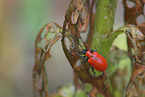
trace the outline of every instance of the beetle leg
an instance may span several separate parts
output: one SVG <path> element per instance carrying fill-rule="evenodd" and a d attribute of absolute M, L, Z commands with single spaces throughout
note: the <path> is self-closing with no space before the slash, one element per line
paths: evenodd
<path fill-rule="evenodd" d="M 97 52 L 97 48 L 96 50 L 93 51 L 96 52 Z"/>
<path fill-rule="evenodd" d="M 91 49 L 90 51 L 92 52 L 90 53 L 97 52 L 97 48 L 96 50 Z"/>
<path fill-rule="evenodd" d="M 90 58 L 86 58 L 83 62 L 84 63 Z"/>
<path fill-rule="evenodd" d="M 102 74 L 103 76 L 104 74 L 104 70 Z"/>
<path fill-rule="evenodd" d="M 95 51 L 92 49 L 89 51 L 92 53 Z"/>
<path fill-rule="evenodd" d="M 86 56 L 82 56 L 81 54 L 74 54 L 80 56 L 80 58 L 84 59 Z"/>
<path fill-rule="evenodd" d="M 94 74 L 93 77 L 95 77 L 96 73 L 94 70 L 94 68 L 92 66 L 92 70 Z"/>
<path fill-rule="evenodd" d="M 105 80 L 107 80 L 106 74 L 104 70 L 100 76 L 101 77 L 105 77 Z"/>

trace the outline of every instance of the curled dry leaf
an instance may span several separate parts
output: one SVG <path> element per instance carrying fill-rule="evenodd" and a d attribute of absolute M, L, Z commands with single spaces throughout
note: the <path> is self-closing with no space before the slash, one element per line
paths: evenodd
<path fill-rule="evenodd" d="M 145 38 L 144 34 L 138 29 L 139 28 L 133 25 L 126 25 L 122 27 L 117 30 L 113 31 L 110 35 L 111 39 L 113 35 L 113 38 L 117 38 L 115 37 L 118 36 L 118 34 L 123 33 L 126 33 L 128 40 L 128 44 L 129 48 L 133 48 L 135 53 L 135 61 L 140 62 L 142 61 L 140 61 L 138 56 L 140 56 L 142 51 L 142 49 L 139 43 L 139 42 L 144 40 Z M 133 56 L 132 54 L 132 58 L 133 60 Z M 115 33 L 119 33 L 117 34 Z"/>
<path fill-rule="evenodd" d="M 38 34 L 35 42 L 35 62 L 33 70 L 33 82 L 35 93 L 34 92 L 35 96 L 35 97 L 44 95 L 43 92 L 44 94 L 45 92 L 45 97 L 48 97 L 48 93 L 47 80 L 47 75 L 45 69 L 44 63 L 51 57 L 50 51 L 52 46 L 60 39 L 61 35 L 60 32 L 61 34 L 62 27 L 55 23 L 50 23 L 48 24 L 47 24 L 43 27 L 42 28 Z M 42 78 L 44 80 L 41 80 L 41 76 Z M 41 85 L 40 83 L 41 81 Z M 39 83 L 39 87 L 38 85 Z"/>
<path fill-rule="evenodd" d="M 129 82 L 128 85 L 127 90 L 132 82 L 133 83 L 133 87 L 132 85 L 131 90 L 128 90 L 126 94 L 127 94 L 127 96 L 131 97 L 131 93 L 133 97 L 134 96 L 136 96 L 134 95 L 140 96 L 139 89 L 140 88 L 137 83 L 135 79 L 137 79 L 138 75 L 144 71 L 144 65 L 142 64 L 145 64 L 144 53 L 143 53 L 145 49 L 145 39 L 143 39 L 145 34 L 145 29 L 144 29 L 145 27 L 144 22 L 141 24 L 140 25 L 137 21 L 138 16 L 143 15 L 145 14 L 143 13 L 145 9 L 144 8 L 145 0 L 123 0 L 123 3 L 125 11 L 125 23 L 128 24 L 132 24 L 138 26 L 138 28 L 141 30 L 136 29 L 132 31 L 136 33 L 132 33 L 129 35 L 128 33 L 128 53 L 130 56 L 130 58 L 134 64 L 134 66 L 132 74 Z M 131 8 L 128 7 L 127 2 L 128 1 L 130 1 L 134 3 L 134 6 Z M 138 61 L 134 63 L 134 54 L 133 54 L 131 50 L 132 50 L 133 47 L 135 51 L 135 59 Z M 137 62 L 141 62 L 142 63 L 137 63 Z M 143 80 L 140 81 L 143 82 Z M 130 94 L 127 93 L 131 92 L 130 93 Z M 138 33 L 135 32 L 140 32 Z M 144 85 L 143 83 L 142 85 Z M 130 40 L 132 41 L 129 41 Z"/>
<path fill-rule="evenodd" d="M 138 27 L 145 36 L 145 31 L 144 27 L 145 29 L 145 25 L 144 21 L 142 24 L 140 24 L 137 22 L 137 18 L 141 15 L 145 16 L 144 15 L 144 10 L 145 10 L 144 8 L 145 0 L 123 0 L 124 9 L 125 13 L 124 16 L 125 14 L 125 23 L 128 24 L 132 24 L 138 26 Z M 143 56 L 142 52 L 144 52 L 143 50 L 145 49 L 145 45 L 144 47 L 145 42 L 144 42 L 145 40 L 145 39 L 143 40 L 138 40 L 139 42 L 137 45 L 140 50 L 141 50 L 141 54 L 137 56 L 139 56 L 139 59 L 141 59 L 141 61 L 145 61 L 143 60 Z M 128 52 L 131 57 L 132 62 L 133 60 L 132 61 L 133 57 L 133 54 L 131 50 L 133 48 L 135 48 L 134 45 L 132 45 L 131 41 L 128 41 Z M 133 3 L 135 5 L 131 8 L 130 9 L 127 3 L 127 1 L 129 1 Z M 137 58 L 135 55 L 136 59 L 137 59 Z M 140 39 L 140 36 L 139 37 Z M 141 45 L 138 45 L 139 44 Z"/>
<path fill-rule="evenodd" d="M 53 45 L 54 44 L 56 43 L 59 38 L 60 40 L 61 34 L 60 36 L 61 30 L 62 29 L 58 24 L 54 23 L 48 23 L 50 24 L 46 24 L 40 31 L 37 36 L 35 43 L 35 63 L 36 69 L 37 71 L 39 66 L 36 65 L 44 64 L 45 61 L 51 57 L 50 50 Z M 54 34 L 54 36 L 52 35 L 49 34 Z M 35 71 L 35 68 L 34 69 Z"/>
<path fill-rule="evenodd" d="M 126 33 L 128 37 L 128 39 L 131 41 L 128 42 L 130 47 L 134 46 L 133 47 L 135 52 L 135 58 L 137 62 L 141 62 L 138 57 L 141 53 L 141 46 L 139 45 L 139 41 L 143 40 L 145 38 L 141 31 L 137 28 L 137 27 L 133 26 L 129 28 L 130 29 L 126 31 Z M 130 44 L 130 42 L 131 42 L 131 43 Z"/>
<path fill-rule="evenodd" d="M 134 64 L 134 66 L 130 80 L 128 84 L 127 89 L 126 96 L 130 95 L 132 94 L 127 93 L 132 90 L 129 90 L 129 87 L 131 83 L 135 84 L 135 87 L 130 88 L 134 90 L 134 88 L 136 88 L 138 96 L 140 96 L 139 89 L 138 90 L 139 86 L 137 86 L 137 84 L 135 80 L 137 76 L 138 76 L 145 71 L 145 66 L 144 65 Z"/>

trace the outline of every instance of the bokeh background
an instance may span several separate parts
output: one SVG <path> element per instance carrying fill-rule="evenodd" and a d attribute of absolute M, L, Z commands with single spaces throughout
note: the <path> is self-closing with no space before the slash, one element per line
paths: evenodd
<path fill-rule="evenodd" d="M 61 25 L 63 24 L 64 16 L 68 6 L 71 0 L 0 0 L 0 97 L 32 97 L 33 93 L 32 77 L 32 73 L 34 62 L 34 45 L 35 39 L 40 29 L 47 23 L 52 21 L 56 22 Z M 64 55 L 63 50 L 62 52 L 61 42 L 59 41 L 58 43 L 54 45 L 51 51 L 52 57 L 47 62 L 46 66 L 47 66 L 48 79 L 49 89 L 49 93 L 54 93 L 60 87 L 69 83 L 73 83 L 73 75 L 72 70 L 67 60 Z M 119 2 L 118 1 L 117 11 L 115 19 L 115 29 L 123 25 L 123 9 L 122 0 L 118 0 Z M 125 40 L 120 42 L 121 41 L 115 40 L 119 42 L 114 43 L 115 45 L 119 44 L 118 47 L 125 50 L 128 49 L 120 44 L 126 43 L 125 42 Z M 124 36 L 119 36 L 122 37 Z"/>

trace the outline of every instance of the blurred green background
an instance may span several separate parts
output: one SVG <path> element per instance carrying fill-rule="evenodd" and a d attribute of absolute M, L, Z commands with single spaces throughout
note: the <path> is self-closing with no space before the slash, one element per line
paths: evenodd
<path fill-rule="evenodd" d="M 64 16 L 68 6 L 71 0 L 0 0 L 0 97 L 32 97 L 33 93 L 32 82 L 32 71 L 34 63 L 34 45 L 35 39 L 40 29 L 47 23 L 52 21 L 56 22 L 61 25 L 63 24 Z M 72 83 L 73 79 L 72 70 L 68 62 L 63 53 L 60 41 L 58 43 L 54 45 L 51 51 L 52 56 L 48 62 L 47 60 L 47 68 L 49 89 L 49 93 L 53 93 L 54 92 L 60 87 L 68 83 Z M 123 11 L 122 0 L 119 0 L 117 8 L 117 11 L 115 21 L 115 28 L 117 28 L 123 25 Z M 118 46 L 121 48 L 127 50 L 121 44 L 125 43 L 125 41 L 121 41 Z M 118 42 L 115 43 L 118 44 Z"/>
<path fill-rule="evenodd" d="M 58 24 L 62 25 L 62 23 L 64 19 L 64 15 L 70 1 L 71 0 L 0 0 L 0 97 L 32 97 L 33 92 L 32 83 L 32 71 L 34 63 L 34 42 L 37 35 L 40 29 L 47 23 L 51 21 L 57 22 Z M 49 88 L 50 92 L 52 93 L 58 87 L 72 81 L 72 70 L 68 64 L 68 63 L 63 54 L 61 47 L 60 42 L 56 43 L 51 51 L 53 56 L 48 63 L 47 68 L 48 68 Z M 63 63 L 62 66 L 58 66 L 59 63 Z"/>

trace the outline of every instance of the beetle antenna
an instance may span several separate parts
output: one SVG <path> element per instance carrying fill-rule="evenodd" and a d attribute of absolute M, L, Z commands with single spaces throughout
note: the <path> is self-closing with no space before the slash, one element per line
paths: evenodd
<path fill-rule="evenodd" d="M 84 63 L 90 58 L 86 58 L 83 62 Z"/>
<path fill-rule="evenodd" d="M 82 50 L 83 48 L 80 44 L 76 33 L 76 38 L 78 43 L 81 48 Z"/>
<path fill-rule="evenodd" d="M 79 45 L 81 48 L 82 50 L 83 48 L 80 44 L 77 38 L 77 41 Z"/>

